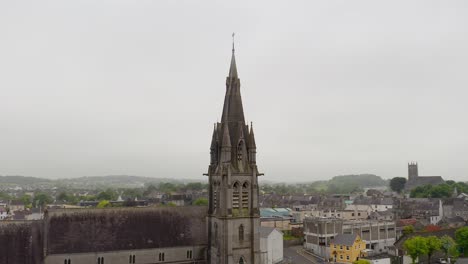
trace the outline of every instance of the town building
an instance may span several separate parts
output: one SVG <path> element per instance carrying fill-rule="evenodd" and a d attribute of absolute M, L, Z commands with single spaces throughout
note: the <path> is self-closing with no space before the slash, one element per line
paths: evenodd
<path fill-rule="evenodd" d="M 330 259 L 330 244 L 335 237 L 340 234 L 357 234 L 365 242 L 368 255 L 385 253 L 388 252 L 388 247 L 392 246 L 395 241 L 396 237 L 395 222 L 391 221 L 360 220 L 348 221 L 336 218 L 323 218 L 313 217 L 311 218 L 306 218 L 304 222 L 304 234 L 305 240 L 304 245 L 305 249 L 311 251 L 311 252 L 327 259 Z"/>
<path fill-rule="evenodd" d="M 354 233 L 355 234 L 339 234 L 334 237 L 330 244 L 330 255 L 333 262 L 344 263 L 352 263 L 367 255 L 365 253 L 366 247 L 366 242 L 362 241 L 359 235 Z"/>
<path fill-rule="evenodd" d="M 269 227 L 265 227 L 261 226 L 259 230 L 260 231 L 261 249 L 261 253 L 262 263 L 267 264 L 273 264 L 280 263 L 283 259 L 283 233 L 278 230 L 279 229 Z"/>
<path fill-rule="evenodd" d="M 406 219 L 413 218 L 419 220 L 424 224 L 431 224 L 436 225 L 444 217 L 444 213 L 443 204 L 441 199 L 433 198 L 407 198 L 403 199 L 399 199 L 396 204 L 394 210 L 396 219 Z"/>

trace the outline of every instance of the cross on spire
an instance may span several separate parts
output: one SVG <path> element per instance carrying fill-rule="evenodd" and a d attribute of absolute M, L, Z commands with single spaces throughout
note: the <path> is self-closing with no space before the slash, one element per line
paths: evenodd
<path fill-rule="evenodd" d="M 235 33 L 234 31 L 232 34 L 232 52 L 234 55 L 235 48 L 234 43 L 235 45 L 235 39 L 234 41 Z"/>

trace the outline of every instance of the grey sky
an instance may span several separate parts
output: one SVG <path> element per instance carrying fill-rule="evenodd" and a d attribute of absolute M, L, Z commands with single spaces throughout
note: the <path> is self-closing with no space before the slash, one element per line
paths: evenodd
<path fill-rule="evenodd" d="M 407 175 L 406 162 L 419 161 L 421 175 L 440 175 L 447 179 L 468 180 L 468 174 L 468 47 L 468 1 L 254 1 L 98 1 L 3 1 L 0 5 L 0 175 L 23 175 L 43 177 L 73 177 L 91 175 L 125 174 L 156 177 L 201 178 L 208 166 L 212 124 L 220 119 L 231 50 L 231 32 L 236 31 L 236 58 L 242 86 L 244 108 L 247 120 L 254 122 L 258 151 L 258 164 L 268 180 L 318 180 L 349 173 L 373 173 L 387 178 Z"/>

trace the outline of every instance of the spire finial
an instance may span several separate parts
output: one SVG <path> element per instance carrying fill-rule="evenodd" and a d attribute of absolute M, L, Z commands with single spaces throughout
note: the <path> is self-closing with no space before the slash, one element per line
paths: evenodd
<path fill-rule="evenodd" d="M 235 35 L 235 32 L 233 32 L 232 35 L 232 51 L 234 54 L 235 48 L 234 43 L 235 43 L 234 39 Z"/>

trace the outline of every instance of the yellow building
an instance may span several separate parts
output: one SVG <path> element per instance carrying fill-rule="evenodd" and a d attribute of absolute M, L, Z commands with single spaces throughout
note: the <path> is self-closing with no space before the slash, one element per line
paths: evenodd
<path fill-rule="evenodd" d="M 356 234 L 337 234 L 330 244 L 330 251 L 331 261 L 335 262 L 344 263 L 351 263 L 360 259 L 360 258 L 365 256 L 364 253 L 366 246 L 365 242 L 361 240 L 360 236 Z"/>

